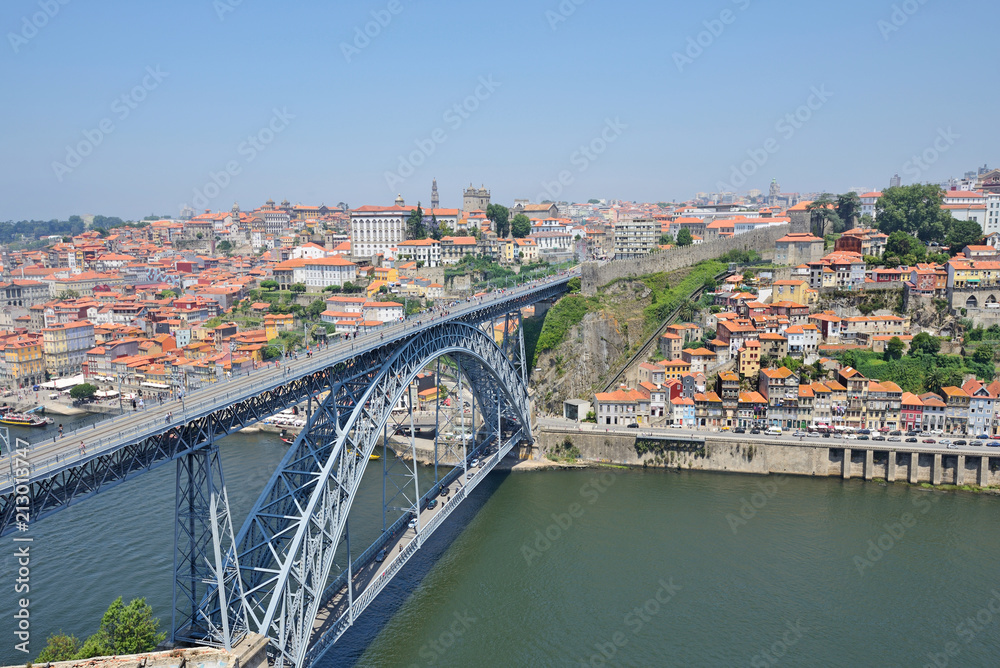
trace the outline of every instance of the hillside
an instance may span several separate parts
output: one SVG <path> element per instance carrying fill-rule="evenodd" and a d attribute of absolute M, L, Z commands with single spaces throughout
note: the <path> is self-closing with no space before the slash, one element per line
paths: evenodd
<path fill-rule="evenodd" d="M 628 279 L 621 279 L 603 286 L 593 298 L 575 294 L 565 295 L 545 314 L 541 323 L 536 319 L 526 322 L 526 353 L 533 362 L 530 384 L 533 390 L 536 409 L 542 413 L 562 415 L 562 401 L 571 398 L 588 398 L 614 374 L 679 305 L 687 301 L 689 295 L 726 267 L 720 262 L 704 262 L 694 267 Z"/>

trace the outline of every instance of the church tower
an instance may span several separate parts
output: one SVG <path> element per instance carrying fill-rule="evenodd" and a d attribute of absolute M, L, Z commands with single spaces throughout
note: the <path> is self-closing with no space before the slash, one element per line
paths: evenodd
<path fill-rule="evenodd" d="M 431 209 L 434 210 L 440 208 L 439 196 L 437 183 L 435 178 L 432 183 L 431 201 Z"/>

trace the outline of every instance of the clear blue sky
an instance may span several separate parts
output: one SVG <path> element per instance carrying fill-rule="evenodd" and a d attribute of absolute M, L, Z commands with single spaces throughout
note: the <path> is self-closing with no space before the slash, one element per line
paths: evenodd
<path fill-rule="evenodd" d="M 897 171 L 906 182 L 942 180 L 998 159 L 1000 138 L 988 122 L 999 101 L 991 61 L 1000 5 L 982 2 L 908 1 L 913 16 L 898 13 L 893 26 L 893 2 L 849 0 L 835 4 L 746 0 L 689 3 L 583 1 L 564 17 L 558 1 L 496 3 L 366 0 L 354 3 L 181 0 L 161 3 L 67 0 L 6 0 L 0 9 L 0 73 L 3 83 L 0 183 L 0 219 L 54 218 L 87 213 L 139 217 L 153 213 L 174 215 L 231 162 L 238 173 L 206 202 L 211 209 L 258 206 L 269 197 L 311 204 L 389 204 L 399 191 L 409 203 L 429 201 L 431 178 L 437 177 L 444 207 L 460 207 L 461 190 L 471 182 L 491 188 L 495 202 L 537 197 L 565 171 L 560 199 L 617 198 L 650 201 L 684 199 L 730 182 L 734 168 L 772 139 L 765 164 L 739 190 L 762 188 L 775 176 L 785 191 L 843 191 L 851 187 L 884 187 Z M 342 49 L 372 20 L 372 11 L 392 18 L 366 46 L 346 58 Z M 776 125 L 823 87 L 832 94 L 798 128 Z M 927 170 L 906 163 L 933 146 L 939 132 L 950 128 L 954 136 Z M 66 146 L 89 142 L 101 124 L 114 129 L 70 170 Z M 389 186 L 385 173 L 400 170 L 400 158 L 418 150 L 417 140 L 426 147 L 413 174 Z M 680 68 L 674 58 L 706 29 L 706 20 L 720 35 L 701 34 L 704 50 Z M 614 139 L 592 160 L 574 152 L 602 136 Z M 466 119 L 451 110 L 480 87 Z M 262 152 L 242 142 L 264 130 Z M 148 75 L 147 67 L 167 74 L 160 81 Z M 500 86 L 491 91 L 479 83 L 490 78 Z M 605 130 L 608 118 L 627 126 Z M 120 101 L 136 88 L 140 100 Z M 41 29 L 24 28 L 34 15 Z M 295 118 L 274 120 L 274 110 Z M 48 2 L 52 18 L 39 14 Z"/>

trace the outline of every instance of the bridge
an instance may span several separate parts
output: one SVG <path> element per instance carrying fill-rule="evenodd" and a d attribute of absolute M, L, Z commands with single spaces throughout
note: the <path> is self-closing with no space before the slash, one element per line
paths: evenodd
<path fill-rule="evenodd" d="M 176 401 L 103 421 L 49 441 L 7 443 L 0 458 L 0 536 L 26 530 L 34 522 L 167 463 L 176 461 L 172 641 L 230 647 L 249 631 L 269 637 L 269 660 L 276 666 L 310 666 L 334 644 L 434 532 L 514 446 L 531 439 L 521 308 L 560 295 L 576 272 L 568 273 L 438 308 L 352 339 L 341 340 L 279 364 L 214 384 Z M 306 424 L 271 477 L 238 533 L 232 525 L 218 444 L 222 438 L 287 409 L 305 404 Z M 454 380 L 458 400 L 448 407 L 435 400 L 433 480 L 419 480 L 412 381 L 433 364 L 440 383 L 442 362 Z M 350 512 L 364 474 L 378 451 L 382 483 L 382 526 L 377 539 L 358 554 L 351 547 Z M 461 435 L 459 439 L 442 438 L 450 427 Z"/>

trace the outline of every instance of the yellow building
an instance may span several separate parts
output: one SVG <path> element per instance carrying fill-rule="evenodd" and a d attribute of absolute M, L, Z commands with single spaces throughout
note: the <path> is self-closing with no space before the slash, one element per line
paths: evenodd
<path fill-rule="evenodd" d="M 525 264 L 529 264 L 537 261 L 539 253 L 538 246 L 534 239 L 529 238 L 515 239 L 518 249 L 521 262 Z"/>
<path fill-rule="evenodd" d="M 761 345 L 759 341 L 755 340 L 748 340 L 738 352 L 738 367 L 741 378 L 750 378 L 757 375 L 760 371 L 761 351 Z"/>
<path fill-rule="evenodd" d="M 282 332 L 294 330 L 294 318 L 292 314 L 270 314 L 264 317 L 264 324 L 267 341 L 270 341 L 277 338 Z"/>
<path fill-rule="evenodd" d="M 799 280 L 783 280 L 773 282 L 772 302 L 790 301 L 804 305 L 808 305 L 818 301 L 818 292 L 810 288 L 807 282 Z"/>
<path fill-rule="evenodd" d="M 397 283 L 399 279 L 397 269 L 393 267 L 375 267 L 373 270 L 373 277 L 376 281 L 380 281 L 386 283 Z"/>
<path fill-rule="evenodd" d="M 70 376 L 82 372 L 83 364 L 86 360 L 88 351 L 95 346 L 95 329 L 93 324 L 88 321 L 80 321 L 71 323 L 63 323 L 42 329 L 43 341 L 43 352 L 46 368 L 52 378 Z"/>
<path fill-rule="evenodd" d="M 4 378 L 8 386 L 12 388 L 27 387 L 44 382 L 44 370 L 43 341 L 41 337 L 28 335 L 13 337 L 6 340 L 0 345 L 3 351 L 4 369 Z"/>

